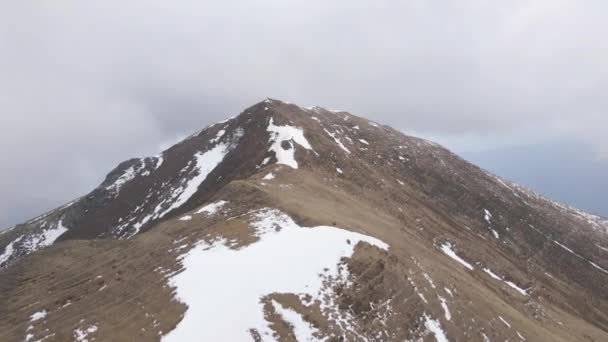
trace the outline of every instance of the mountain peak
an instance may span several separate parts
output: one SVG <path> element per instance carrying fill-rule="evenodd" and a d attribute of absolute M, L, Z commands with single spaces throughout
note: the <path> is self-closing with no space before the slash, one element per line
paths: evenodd
<path fill-rule="evenodd" d="M 58 340 L 70 339 L 76 328 L 93 333 L 100 340 L 158 340 L 159 336 L 182 340 L 207 323 L 204 318 L 210 302 L 218 302 L 218 325 L 204 331 L 216 331 L 218 340 L 248 336 L 255 340 L 301 337 L 302 330 L 312 339 L 389 341 L 426 339 L 481 340 L 491 337 L 502 340 L 580 340 L 584 336 L 605 340 L 608 323 L 605 285 L 608 280 L 608 224 L 600 218 L 554 202 L 482 170 L 436 144 L 413 137 L 352 114 L 315 107 L 308 108 L 268 98 L 244 110 L 239 115 L 199 131 L 156 156 L 128 160 L 117 166 L 93 192 L 0 235 L 0 285 L 9 300 L 0 306 L 0 340 L 19 340 L 24 330 L 43 338 L 49 328 Z M 45 312 L 44 326 L 32 323 L 32 314 Z M 130 322 L 115 320 L 115 312 L 130 312 Z M 235 312 L 247 312 L 247 317 L 234 322 Z M 43 279 L 35 285 L 20 279 Z M 134 307 L 121 298 L 133 298 Z M 584 299 L 595 298 L 593 305 Z"/>

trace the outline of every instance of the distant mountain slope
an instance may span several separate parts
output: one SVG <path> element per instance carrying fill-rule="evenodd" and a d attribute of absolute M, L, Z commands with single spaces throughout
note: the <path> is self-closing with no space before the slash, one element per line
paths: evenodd
<path fill-rule="evenodd" d="M 155 157 L 129 160 L 118 166 L 97 189 L 79 199 L 0 235 L 0 292 L 0 341 L 128 340 L 383 341 L 421 340 L 454 341 L 602 341 L 608 339 L 608 221 L 547 199 L 474 166 L 437 144 L 405 135 L 386 126 L 343 112 L 329 111 L 318 107 L 308 108 L 269 99 L 251 107 L 232 119 L 208 127 Z"/>

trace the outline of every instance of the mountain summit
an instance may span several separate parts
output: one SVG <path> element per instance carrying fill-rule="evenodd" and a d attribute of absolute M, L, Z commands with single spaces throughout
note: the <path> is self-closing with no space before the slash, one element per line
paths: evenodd
<path fill-rule="evenodd" d="M 209 126 L 158 155 L 125 161 L 108 174 L 103 183 L 89 194 L 0 234 L 0 341 L 412 341 L 607 341 L 608 333 L 608 220 L 552 201 L 472 165 L 437 144 L 403 134 L 391 128 L 341 111 L 330 111 L 319 107 L 305 108 L 269 98 L 250 107 L 234 118 Z"/>

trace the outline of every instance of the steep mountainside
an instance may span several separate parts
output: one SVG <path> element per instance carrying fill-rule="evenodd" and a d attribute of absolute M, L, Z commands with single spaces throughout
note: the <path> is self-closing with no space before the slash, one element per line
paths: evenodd
<path fill-rule="evenodd" d="M 299 106 L 269 99 L 226 121 L 207 127 L 157 156 L 126 161 L 113 170 L 96 190 L 66 205 L 0 234 L 0 341 L 134 341 L 138 340 L 197 341 L 312 341 L 608 341 L 608 220 L 559 204 L 488 173 L 435 144 L 344 112 Z"/>

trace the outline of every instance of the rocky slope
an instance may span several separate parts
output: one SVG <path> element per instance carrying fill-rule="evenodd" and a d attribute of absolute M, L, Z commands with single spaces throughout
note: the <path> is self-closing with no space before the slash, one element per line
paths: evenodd
<path fill-rule="evenodd" d="M 608 341 L 608 221 L 551 201 L 488 173 L 435 144 L 346 113 L 298 106 L 268 99 L 249 108 L 236 117 L 204 129 L 157 156 L 126 161 L 113 170 L 99 187 L 84 197 L 0 234 L 0 341 L 134 341 L 138 340 L 371 341 Z"/>

